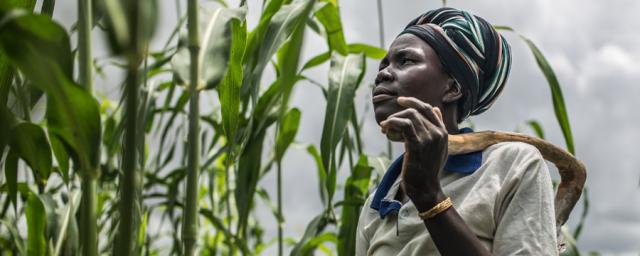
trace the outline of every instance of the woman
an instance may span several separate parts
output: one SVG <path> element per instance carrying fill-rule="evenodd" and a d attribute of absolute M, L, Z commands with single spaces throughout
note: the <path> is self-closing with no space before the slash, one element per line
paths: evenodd
<path fill-rule="evenodd" d="M 470 132 L 469 128 L 458 129 L 458 124 L 471 115 L 477 115 L 488 109 L 504 87 L 510 68 L 510 52 L 508 43 L 484 19 L 454 8 L 442 8 L 428 12 L 413 20 L 395 40 L 381 63 L 375 82 L 373 101 L 376 120 L 388 138 L 404 142 L 405 153 L 392 163 L 375 192 L 367 200 L 359 218 L 356 246 L 356 255 L 557 255 L 555 229 L 552 184 L 545 161 L 534 146 L 517 142 L 499 143 L 479 152 L 447 156 L 447 134 Z"/>

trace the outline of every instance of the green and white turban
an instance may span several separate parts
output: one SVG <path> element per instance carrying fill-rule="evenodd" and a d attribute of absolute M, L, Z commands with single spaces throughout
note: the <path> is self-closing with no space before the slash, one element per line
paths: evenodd
<path fill-rule="evenodd" d="M 408 24 L 401 34 L 410 33 L 422 39 L 432 47 L 437 54 L 445 72 L 449 74 L 456 82 L 463 93 L 459 106 L 459 121 L 465 120 L 468 116 L 480 114 L 489 108 L 501 92 L 507 79 L 511 63 L 510 47 L 506 40 L 485 20 L 468 12 L 452 8 L 440 8 L 426 13 L 416 18 Z"/>

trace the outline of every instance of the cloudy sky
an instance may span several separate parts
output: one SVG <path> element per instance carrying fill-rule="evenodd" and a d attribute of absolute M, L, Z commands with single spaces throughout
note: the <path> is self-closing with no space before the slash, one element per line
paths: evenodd
<path fill-rule="evenodd" d="M 579 241 L 580 249 L 587 251 L 593 250 L 618 255 L 637 255 L 640 250 L 640 158 L 633 145 L 640 143 L 640 119 L 636 112 L 640 104 L 640 24 L 637 19 L 640 8 L 640 1 L 632 0 L 597 1 L 593 0 L 491 0 L 473 1 L 449 0 L 446 5 L 464 9 L 483 17 L 494 25 L 507 25 L 533 40 L 548 58 L 560 81 L 573 130 L 577 156 L 587 165 L 589 196 L 591 205 L 583 234 Z M 501 96 L 490 110 L 473 119 L 477 130 L 514 130 L 526 120 L 533 119 L 541 121 L 549 140 L 558 145 L 565 145 L 554 115 L 549 90 L 530 52 L 519 38 L 512 33 L 505 34 L 512 47 L 513 61 L 510 79 Z M 311 159 L 303 149 L 289 150 L 284 166 L 286 235 L 300 238 L 306 225 L 322 208 L 316 186 L 316 171 Z M 340 2 L 345 35 L 348 43 L 363 43 L 378 45 L 379 41 L 376 0 L 344 0 Z M 302 124 L 297 137 L 298 142 L 319 144 L 325 104 L 317 87 L 303 83 L 297 86 L 292 104 L 302 110 Z M 382 0 L 386 48 L 410 19 L 428 10 L 441 7 L 441 1 Z M 368 69 L 356 101 L 360 114 L 365 116 L 364 136 L 367 154 L 378 155 L 386 151 L 386 142 L 376 126 L 369 106 L 370 94 L 366 86 L 374 81 L 376 61 L 368 61 Z M 175 1 L 161 0 L 161 15 L 155 47 L 161 47 L 176 22 Z M 75 19 L 75 1 L 58 1 L 54 17 L 68 28 Z M 308 30 L 303 55 L 304 60 L 327 50 L 323 39 Z M 111 78 L 98 81 L 98 89 L 108 95 L 117 95 L 117 81 Z M 260 1 L 254 0 L 250 3 L 249 28 L 254 27 L 259 17 Z M 311 77 L 326 84 L 328 68 L 327 64 L 306 73 Z M 270 236 L 275 234 L 275 223 L 270 213 L 259 214 Z M 271 174 L 260 183 L 273 192 L 275 179 Z M 574 224 L 581 211 L 580 204 L 573 213 L 570 223 Z M 273 80 L 273 72 L 267 70 L 263 81 Z M 106 55 L 105 49 L 96 49 L 96 56 Z M 102 46 L 100 35 L 96 33 L 96 45 Z M 400 153 L 401 145 L 397 144 L 394 151 L 396 155 Z"/>

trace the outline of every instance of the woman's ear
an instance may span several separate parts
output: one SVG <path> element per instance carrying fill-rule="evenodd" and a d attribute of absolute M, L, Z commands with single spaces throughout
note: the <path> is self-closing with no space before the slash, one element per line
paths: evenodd
<path fill-rule="evenodd" d="M 447 87 L 444 93 L 442 100 L 442 102 L 446 104 L 448 103 L 452 103 L 458 101 L 462 96 L 462 92 L 460 86 L 454 79 L 450 78 L 449 78 L 447 82 Z"/>

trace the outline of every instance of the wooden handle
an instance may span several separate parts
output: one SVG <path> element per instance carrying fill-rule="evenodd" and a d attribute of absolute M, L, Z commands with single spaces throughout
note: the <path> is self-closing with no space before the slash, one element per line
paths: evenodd
<path fill-rule="evenodd" d="M 448 150 L 449 154 L 463 154 L 483 150 L 489 146 L 501 142 L 516 141 L 531 144 L 537 148 L 545 159 L 553 163 L 559 171 L 561 179 L 556 193 L 555 202 L 556 226 L 558 234 L 561 227 L 567 220 L 571 212 L 581 195 L 586 178 L 586 169 L 584 165 L 571 154 L 563 149 L 552 144 L 542 139 L 522 134 L 509 132 L 487 131 L 476 132 L 452 135 L 448 135 Z"/>

